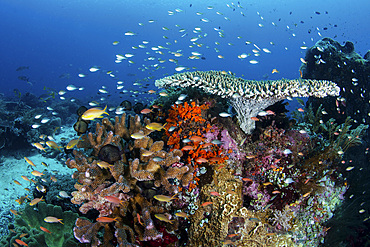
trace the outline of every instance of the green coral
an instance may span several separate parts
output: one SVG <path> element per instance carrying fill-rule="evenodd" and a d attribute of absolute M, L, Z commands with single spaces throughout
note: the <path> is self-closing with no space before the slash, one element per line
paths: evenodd
<path fill-rule="evenodd" d="M 27 233 L 29 234 L 21 239 L 21 240 L 28 244 L 29 247 L 38 247 L 42 246 L 53 247 L 69 247 L 78 246 L 78 241 L 75 240 L 73 233 L 74 224 L 79 214 L 68 211 L 63 212 L 61 207 L 44 203 L 46 202 L 41 202 L 34 206 L 26 205 L 23 213 L 15 218 L 14 224 L 9 224 L 10 233 L 0 241 L 0 246 L 12 246 L 22 233 Z M 56 223 L 48 223 L 44 222 L 44 218 L 48 216 L 53 216 L 59 219 L 61 219 L 64 224 Z M 40 226 L 44 227 L 52 233 L 47 233 L 41 230 Z"/>
<path fill-rule="evenodd" d="M 345 152 L 349 147 L 356 146 L 361 144 L 361 139 L 365 131 L 368 127 L 368 125 L 360 124 L 355 129 L 351 129 L 353 121 L 350 117 L 347 117 L 344 123 L 340 125 L 337 124 L 333 118 L 329 119 L 326 123 L 321 123 L 320 126 L 324 133 L 327 133 L 329 140 L 330 146 L 332 146 L 334 150 L 339 150 L 340 148 Z"/>
<path fill-rule="evenodd" d="M 330 146 L 332 150 L 341 151 L 346 151 L 349 147 L 356 146 L 361 144 L 361 139 L 368 127 L 368 125 L 360 124 L 355 129 L 351 129 L 353 121 L 349 115 L 343 124 L 338 124 L 334 118 L 330 118 L 327 122 L 323 122 L 322 119 L 323 112 L 325 112 L 321 104 L 316 111 L 315 113 L 313 109 L 312 104 L 309 104 L 305 111 L 304 116 L 296 111 L 292 113 L 292 117 L 297 121 L 297 128 L 306 130 L 311 134 L 317 136 L 321 134 L 325 136 L 325 142 L 322 142 L 320 148 L 326 147 Z"/>

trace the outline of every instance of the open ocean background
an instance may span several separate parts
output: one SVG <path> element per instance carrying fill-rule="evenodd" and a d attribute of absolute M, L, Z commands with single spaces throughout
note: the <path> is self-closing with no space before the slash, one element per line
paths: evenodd
<path fill-rule="evenodd" d="M 23 93 L 29 92 L 39 95 L 46 93 L 44 86 L 57 92 L 72 84 L 86 89 L 69 93 L 66 98 L 71 97 L 85 98 L 89 100 L 94 97 L 102 85 L 106 86 L 111 97 L 117 96 L 119 92 L 115 87 L 118 80 L 122 80 L 127 90 L 136 90 L 133 82 L 151 76 L 149 89 L 154 87 L 154 80 L 175 72 L 176 64 L 168 62 L 168 58 L 177 58 L 180 66 L 195 67 L 199 70 L 221 70 L 230 71 L 246 79 L 264 79 L 295 78 L 299 77 L 300 58 L 305 56 L 305 50 L 300 49 L 301 46 L 311 46 L 323 37 L 330 37 L 340 42 L 351 41 L 355 44 L 355 50 L 361 55 L 365 54 L 369 46 L 369 37 L 368 12 L 370 5 L 369 1 L 250 1 L 153 1 L 149 0 L 127 1 L 36 1 L 1 0 L 0 5 L 0 52 L 2 56 L 0 70 L 1 92 L 8 96 L 14 95 L 14 88 Z M 189 48 L 191 38 L 198 36 L 193 31 L 195 27 L 201 27 L 200 35 L 207 33 L 206 37 L 197 41 L 202 47 Z M 126 59 L 120 64 L 115 63 L 115 54 L 133 53 L 134 64 L 129 64 Z M 256 49 L 252 44 L 246 45 L 245 41 L 250 41 L 259 47 L 269 49 L 271 53 L 260 52 L 260 56 L 254 58 L 252 49 Z M 206 60 L 188 60 L 191 51 L 199 51 Z M 167 60 L 156 69 L 152 67 L 158 61 L 144 61 L 150 56 Z M 164 55 L 156 54 L 150 47 L 161 45 L 169 49 L 163 49 Z M 149 41 L 147 48 L 134 50 L 130 47 L 142 44 L 143 40 Z M 182 49 L 183 56 L 178 58 L 169 53 Z M 93 73 L 88 72 L 91 66 L 99 66 L 100 71 Z M 214 28 L 223 29 L 224 37 L 219 37 Z M 253 54 L 245 59 L 237 58 L 242 53 Z M 19 66 L 29 66 L 28 70 L 15 71 Z M 115 78 L 108 76 L 105 71 L 113 71 Z M 129 31 L 135 32 L 136 36 L 124 36 Z M 30 83 L 19 79 L 18 76 L 25 76 Z M 129 92 L 122 99 L 132 99 Z M 137 68 L 148 66 L 148 70 L 142 71 Z M 248 63 L 253 59 L 258 60 L 258 64 Z M 78 73 L 83 73 L 87 77 L 79 78 Z M 207 18 L 210 22 L 202 22 L 201 18 Z M 275 68 L 281 73 L 270 73 Z M 119 41 L 119 45 L 111 45 L 115 41 Z M 180 34 L 181 27 L 187 30 Z M 169 15 L 169 11 L 173 11 L 174 15 Z M 162 30 L 164 26 L 171 30 Z M 223 60 L 216 56 L 223 55 Z M 180 37 L 186 32 L 186 37 Z M 204 13 L 197 16 L 197 12 Z M 147 22 L 154 19 L 154 23 Z M 220 49 L 217 53 L 214 48 Z"/>

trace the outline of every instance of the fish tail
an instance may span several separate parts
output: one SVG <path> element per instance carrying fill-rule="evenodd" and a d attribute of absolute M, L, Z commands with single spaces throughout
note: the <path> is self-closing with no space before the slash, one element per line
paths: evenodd
<path fill-rule="evenodd" d="M 64 225 L 64 222 L 63 224 L 62 219 L 58 219 L 58 222 Z"/>
<path fill-rule="evenodd" d="M 106 112 L 107 106 L 107 104 L 103 110 L 103 115 L 104 113 L 108 115 L 110 114 Z"/>

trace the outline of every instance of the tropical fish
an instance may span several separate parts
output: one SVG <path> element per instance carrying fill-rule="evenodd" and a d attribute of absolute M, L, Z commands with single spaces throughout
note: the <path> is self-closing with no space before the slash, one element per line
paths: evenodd
<path fill-rule="evenodd" d="M 232 115 L 226 112 L 222 112 L 218 114 L 220 115 L 218 116 L 225 117 L 231 117 Z"/>
<path fill-rule="evenodd" d="M 51 216 L 48 216 L 44 218 L 44 221 L 48 223 L 58 223 L 65 224 L 61 221 L 64 219 L 59 219 L 55 217 Z"/>
<path fill-rule="evenodd" d="M 68 193 L 64 191 L 60 191 L 59 194 L 60 197 L 65 198 L 69 198 L 71 197 L 67 194 Z"/>
<path fill-rule="evenodd" d="M 42 200 L 42 196 L 41 198 L 35 198 L 32 200 L 31 201 L 29 204 L 31 206 L 33 206 L 42 201 L 46 201 L 43 199 Z"/>
<path fill-rule="evenodd" d="M 112 203 L 119 204 L 123 202 L 125 202 L 117 197 L 113 196 L 104 196 L 104 198 L 108 201 Z"/>
<path fill-rule="evenodd" d="M 176 212 L 175 215 L 179 217 L 187 218 L 188 216 L 189 215 L 184 212 Z"/>
<path fill-rule="evenodd" d="M 25 157 L 24 158 L 26 161 L 28 163 L 32 166 L 36 167 L 36 166 L 29 158 Z"/>
<path fill-rule="evenodd" d="M 32 143 L 32 146 L 36 147 L 38 149 L 46 152 L 45 148 L 39 143 Z"/>
<path fill-rule="evenodd" d="M 36 170 L 35 170 L 31 172 L 32 175 L 40 177 L 40 176 L 44 175 L 44 174 Z"/>
<path fill-rule="evenodd" d="M 40 226 L 40 229 L 45 232 L 51 234 L 51 231 L 50 231 L 44 227 Z"/>
<path fill-rule="evenodd" d="M 205 206 L 211 205 L 214 203 L 212 202 L 205 202 L 202 204 L 200 205 L 204 207 Z"/>
<path fill-rule="evenodd" d="M 117 217 L 113 218 L 107 217 L 100 217 L 96 219 L 97 222 L 108 223 L 115 221 L 118 221 L 119 218 Z"/>
<path fill-rule="evenodd" d="M 23 241 L 19 239 L 15 239 L 15 242 L 22 246 L 28 246 L 28 244 Z"/>
<path fill-rule="evenodd" d="M 155 214 L 154 216 L 158 219 L 165 222 L 172 224 L 174 220 L 170 220 L 165 216 L 167 215 L 161 214 Z"/>
<path fill-rule="evenodd" d="M 61 147 L 55 142 L 50 140 L 51 141 L 47 141 L 46 144 L 47 146 L 55 150 L 61 151 Z"/>
<path fill-rule="evenodd" d="M 28 195 L 26 196 L 22 196 L 14 201 L 18 202 L 20 205 L 23 204 L 26 199 L 28 199 Z"/>
<path fill-rule="evenodd" d="M 107 106 L 104 106 L 106 107 L 102 110 L 101 108 L 91 108 L 84 112 L 81 118 L 84 120 L 94 120 L 96 118 L 100 118 L 104 117 L 101 115 L 105 114 L 110 115 L 106 112 Z"/>
<path fill-rule="evenodd" d="M 104 161 L 100 161 L 96 163 L 98 164 L 97 165 L 101 168 L 104 168 L 105 169 L 113 167 L 115 165 L 112 165 Z"/>
<path fill-rule="evenodd" d="M 15 180 L 13 180 L 14 183 L 18 185 L 21 185 L 22 187 L 22 185 L 19 181 Z"/>
<path fill-rule="evenodd" d="M 147 135 L 145 135 L 141 132 L 137 132 L 133 134 L 132 133 L 131 138 L 136 139 L 141 139 L 145 137 Z"/>
<path fill-rule="evenodd" d="M 67 143 L 69 144 L 66 145 L 66 149 L 71 149 L 75 147 L 78 143 L 81 137 L 81 136 L 77 139 L 73 139 Z"/>
<path fill-rule="evenodd" d="M 174 199 L 177 199 L 175 198 L 176 194 L 171 197 L 164 195 L 155 195 L 154 198 L 159 201 L 164 202 L 169 202 Z"/>
<path fill-rule="evenodd" d="M 216 196 L 220 196 L 220 194 L 218 192 L 214 191 L 210 192 L 211 195 Z"/>
<path fill-rule="evenodd" d="M 151 130 L 160 131 L 164 128 L 166 124 L 163 125 L 159 123 L 153 122 L 151 123 L 150 123 L 147 125 L 146 126 L 147 129 Z"/>

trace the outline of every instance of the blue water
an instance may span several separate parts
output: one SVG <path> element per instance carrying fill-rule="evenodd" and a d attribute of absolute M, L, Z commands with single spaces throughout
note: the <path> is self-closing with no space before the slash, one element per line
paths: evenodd
<path fill-rule="evenodd" d="M 349 5 L 348 1 L 239 1 L 242 8 L 238 7 L 238 1 L 233 1 L 235 7 L 228 7 L 232 2 L 224 1 L 86 1 L 12 1 L 1 0 L 0 5 L 0 52 L 2 59 L 0 70 L 1 92 L 7 95 L 13 95 L 13 90 L 18 89 L 21 93 L 30 92 L 39 95 L 46 93 L 45 86 L 56 93 L 70 84 L 86 87 L 84 91 L 68 93 L 66 97 L 93 97 L 103 84 L 114 97 L 119 91 L 115 88 L 117 80 L 124 80 L 125 89 L 138 89 L 130 85 L 135 80 L 155 76 L 149 82 L 153 89 L 154 80 L 176 72 L 174 63 L 168 62 L 169 58 L 178 59 L 180 66 L 195 67 L 199 70 L 223 70 L 232 72 L 247 79 L 264 79 L 295 78 L 299 76 L 300 57 L 304 57 L 305 51 L 299 48 L 304 45 L 309 47 L 323 37 L 330 37 L 340 42 L 353 41 L 358 54 L 364 55 L 369 46 L 367 16 L 370 5 L 368 1 L 356 1 Z M 158 61 L 143 61 L 151 55 L 167 61 L 157 70 L 150 69 L 143 72 L 137 68 L 158 63 Z M 241 61 L 237 56 L 243 53 L 253 53 L 253 43 L 259 47 L 270 49 L 270 54 L 260 51 L 260 57 L 251 56 Z M 207 33 L 207 37 L 198 40 L 202 47 L 189 48 L 191 38 L 199 35 L 192 32 L 196 26 L 202 28 L 201 36 Z M 115 54 L 132 53 L 135 64 L 129 64 L 126 60 L 119 64 L 115 64 Z M 206 60 L 188 60 L 191 51 L 199 51 Z M 169 49 L 162 49 L 164 55 L 157 54 L 149 48 L 160 45 Z M 134 50 L 130 47 L 140 45 L 143 40 L 149 41 L 147 48 Z M 87 70 L 92 66 L 99 66 L 101 70 L 92 74 Z M 178 58 L 169 53 L 180 49 L 184 55 Z M 223 29 L 224 37 L 220 38 L 214 28 Z M 15 71 L 19 66 L 29 66 L 28 70 Z M 138 34 L 134 36 L 124 36 L 128 30 Z M 116 77 L 112 78 L 104 72 L 111 70 Z M 19 79 L 18 76 L 26 76 L 30 83 Z M 250 64 L 248 60 L 258 60 L 259 64 Z M 78 78 L 79 73 L 87 74 L 86 78 Z M 275 67 L 280 73 L 270 74 Z M 209 23 L 201 22 L 201 18 L 209 19 Z M 182 33 L 178 32 L 181 27 L 187 30 Z M 117 46 L 111 44 L 115 41 L 120 41 Z M 167 11 L 173 11 L 175 15 L 169 15 Z M 216 55 L 222 55 L 225 59 L 219 59 Z M 59 78 L 68 73 L 70 77 Z M 251 41 L 252 44 L 246 45 L 245 41 Z M 163 30 L 164 25 L 171 30 Z M 220 49 L 219 53 L 215 52 L 214 48 Z M 189 33 L 181 39 L 184 32 Z M 148 23 L 152 18 L 155 23 Z M 145 26 L 138 26 L 139 21 Z M 129 92 L 125 97 L 131 98 Z M 214 9 L 206 9 L 210 5 Z M 196 15 L 200 11 L 204 15 Z M 173 45 L 165 45 L 169 41 Z M 217 11 L 223 14 L 218 16 Z M 163 35 L 169 38 L 164 40 Z M 215 41 L 221 44 L 216 46 Z M 179 13 L 174 10 L 181 9 Z M 148 51 L 150 55 L 144 53 Z"/>

